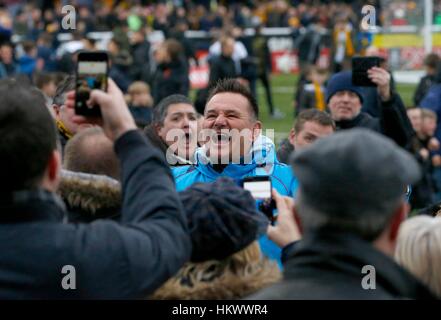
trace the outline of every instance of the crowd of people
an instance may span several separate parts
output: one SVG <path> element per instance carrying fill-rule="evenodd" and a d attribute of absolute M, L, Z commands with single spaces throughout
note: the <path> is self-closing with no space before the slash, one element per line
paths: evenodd
<path fill-rule="evenodd" d="M 426 73 L 415 93 L 414 106 L 404 106 L 385 58 L 366 73 L 374 87 L 355 86 L 349 61 L 356 53 L 377 57 L 375 47 L 358 48 L 351 37 L 358 18 L 352 16 L 354 4 L 307 1 L 190 1 L 174 1 L 174 6 L 164 3 L 105 1 L 102 6 L 84 0 L 79 7 L 79 28 L 68 43 L 58 43 L 58 3 L 10 1 L 0 12 L 2 42 L 0 46 L 0 186 L 0 298 L 13 299 L 338 299 L 435 299 L 441 297 L 441 278 L 437 272 L 440 260 L 441 172 L 441 93 L 439 57 L 434 54 L 425 57 Z M 278 147 L 264 131 L 255 84 L 259 79 L 265 88 L 269 113 L 276 119 L 284 116 L 273 106 L 268 64 L 268 43 L 260 31 L 262 27 L 287 26 L 295 28 L 318 23 L 333 31 L 332 64 L 327 69 L 305 60 L 293 100 L 294 123 L 288 137 Z M 97 44 L 86 33 L 94 30 L 114 32 L 105 48 L 111 57 L 107 91 L 93 90 L 87 104 L 100 106 L 101 117 L 87 117 L 75 114 L 75 71 L 78 52 L 97 50 Z M 182 34 L 188 28 L 209 31 L 218 28 L 221 35 L 209 46 L 210 76 L 208 87 L 197 91 L 195 102 L 189 98 L 189 66 L 195 58 L 192 46 Z M 257 196 L 244 187 L 244 180 L 271 181 L 270 199 Z M 242 42 L 228 21 L 242 28 L 251 27 L 257 31 L 251 43 Z M 147 38 L 150 29 L 162 30 L 167 37 L 154 48 Z M 365 266 L 374 267 L 374 275 L 365 282 Z M 76 274 L 66 282 L 65 266 Z M 271 210 L 261 210 L 271 200 Z M 12 36 L 23 37 L 15 43 Z"/>

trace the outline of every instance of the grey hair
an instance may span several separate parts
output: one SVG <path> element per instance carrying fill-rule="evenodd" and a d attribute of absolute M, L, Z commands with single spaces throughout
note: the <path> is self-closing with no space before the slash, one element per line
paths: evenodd
<path fill-rule="evenodd" d="M 174 104 L 188 104 L 192 106 L 193 106 L 193 104 L 191 100 L 187 97 L 183 95 L 179 94 L 173 94 L 163 99 L 154 107 L 153 114 L 152 122 L 158 124 L 163 125 L 164 119 L 166 118 L 168 110 L 169 107 Z"/>
<path fill-rule="evenodd" d="M 329 210 L 318 209 L 323 208 L 323 204 L 317 205 L 313 197 L 305 196 L 299 188 L 297 193 L 296 204 L 297 211 L 304 229 L 309 231 L 325 228 L 341 230 L 345 232 L 356 234 L 365 240 L 371 242 L 376 239 L 384 231 L 391 219 L 395 211 L 404 199 L 403 197 L 388 200 L 381 204 L 377 203 L 373 205 L 367 204 L 361 204 L 352 206 L 341 206 L 338 199 L 333 203 L 326 206 Z"/>
<path fill-rule="evenodd" d="M 424 283 L 436 294 L 441 298 L 441 274 L 438 270 L 441 262 L 441 217 L 418 216 L 409 219 L 402 224 L 399 231 L 397 245 L 395 252 L 395 258 L 398 263 L 410 271 L 413 275 Z"/>
<path fill-rule="evenodd" d="M 58 106 L 62 106 L 65 102 L 66 97 L 66 93 L 70 91 L 75 89 L 75 76 L 71 75 L 70 75 L 68 76 L 67 76 L 58 84 L 52 103 Z"/>

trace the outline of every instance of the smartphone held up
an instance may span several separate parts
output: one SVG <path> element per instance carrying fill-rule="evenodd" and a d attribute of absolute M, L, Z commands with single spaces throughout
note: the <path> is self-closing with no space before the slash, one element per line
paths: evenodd
<path fill-rule="evenodd" d="M 256 201 L 258 205 L 259 210 L 265 214 L 273 225 L 276 219 L 274 212 L 275 208 L 276 208 L 274 199 L 272 197 L 272 185 L 270 177 L 266 176 L 258 176 L 256 177 L 248 177 L 243 179 L 242 183 L 244 189 L 250 191 L 251 194 Z"/>
<path fill-rule="evenodd" d="M 75 113 L 78 115 L 97 117 L 101 116 L 101 112 L 98 105 L 90 105 L 86 102 L 89 100 L 91 91 L 97 89 L 107 91 L 108 65 L 109 60 L 108 55 L 105 51 L 83 51 L 78 54 L 75 85 Z"/>
<path fill-rule="evenodd" d="M 376 57 L 372 56 L 373 57 L 352 57 L 352 81 L 353 85 L 365 87 L 375 87 L 376 85 L 368 76 L 368 70 L 374 67 L 380 67 L 380 57 Z"/>

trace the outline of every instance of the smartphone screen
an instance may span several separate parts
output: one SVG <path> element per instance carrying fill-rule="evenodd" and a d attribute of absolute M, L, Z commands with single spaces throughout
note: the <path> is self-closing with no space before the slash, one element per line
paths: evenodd
<path fill-rule="evenodd" d="M 353 85 L 358 86 L 370 87 L 374 87 L 377 85 L 371 81 L 368 76 L 368 70 L 374 67 L 380 67 L 380 57 L 352 57 L 352 81 Z"/>
<path fill-rule="evenodd" d="M 255 199 L 267 199 L 271 198 L 271 183 L 268 179 L 267 181 L 244 181 L 243 185 L 244 189 L 249 190 L 252 195 Z"/>
<path fill-rule="evenodd" d="M 95 89 L 99 89 L 105 91 L 107 90 L 108 64 L 108 57 L 106 52 L 81 52 L 78 56 L 76 83 L 76 93 L 75 110 L 76 114 L 88 116 L 100 116 L 101 112 L 99 106 L 95 105 L 88 105 L 87 102 L 90 96 L 90 92 Z"/>

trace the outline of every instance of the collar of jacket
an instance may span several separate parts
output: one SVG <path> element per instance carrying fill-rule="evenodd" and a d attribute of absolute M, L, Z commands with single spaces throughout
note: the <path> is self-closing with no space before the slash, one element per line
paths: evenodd
<path fill-rule="evenodd" d="M 252 147 L 247 157 L 250 160 L 240 164 L 234 163 L 228 164 L 221 173 L 217 172 L 213 167 L 207 154 L 205 146 L 197 149 L 195 155 L 196 169 L 202 174 L 214 180 L 221 176 L 226 176 L 237 179 L 253 174 L 257 176 L 271 176 L 274 170 L 274 166 L 278 161 L 276 156 L 274 143 L 267 136 L 260 135 L 254 142 Z M 241 159 L 242 162 L 245 159 Z"/>
<path fill-rule="evenodd" d="M 45 221 L 61 222 L 67 220 L 66 208 L 60 197 L 54 193 L 41 189 L 37 189 L 33 190 L 28 190 L 18 191 L 8 194 L 2 194 L 0 197 L 0 212 L 3 212 L 0 216 L 0 223 L 6 223 L 23 222 L 44 220 Z"/>
<path fill-rule="evenodd" d="M 72 211 L 79 212 L 86 221 L 88 219 L 109 218 L 119 215 L 121 204 L 121 186 L 120 182 L 112 178 L 102 175 L 98 175 L 62 170 L 60 185 L 58 189 L 58 193 L 64 201 L 68 207 L 70 212 Z"/>
<path fill-rule="evenodd" d="M 342 129 L 350 129 L 358 126 L 362 120 L 363 120 L 367 117 L 371 117 L 366 114 L 367 113 L 361 112 L 356 116 L 356 117 L 350 120 L 345 120 L 335 121 L 337 128 Z"/>
<path fill-rule="evenodd" d="M 307 265 L 319 265 L 323 268 L 329 269 L 330 268 L 344 272 L 349 276 L 360 277 L 362 268 L 367 265 L 373 265 L 376 273 L 377 285 L 382 287 L 392 294 L 398 297 L 406 297 L 412 299 L 420 298 L 433 299 L 433 294 L 413 276 L 389 257 L 378 250 L 368 242 L 353 234 L 336 230 L 325 229 L 315 232 L 310 232 L 301 240 L 293 248 L 285 265 L 285 278 L 293 278 L 296 267 L 303 268 Z"/>
<path fill-rule="evenodd" d="M 73 137 L 73 134 L 65 127 L 64 123 L 60 120 L 56 120 L 56 124 L 59 132 L 66 140 L 68 140 Z"/>

